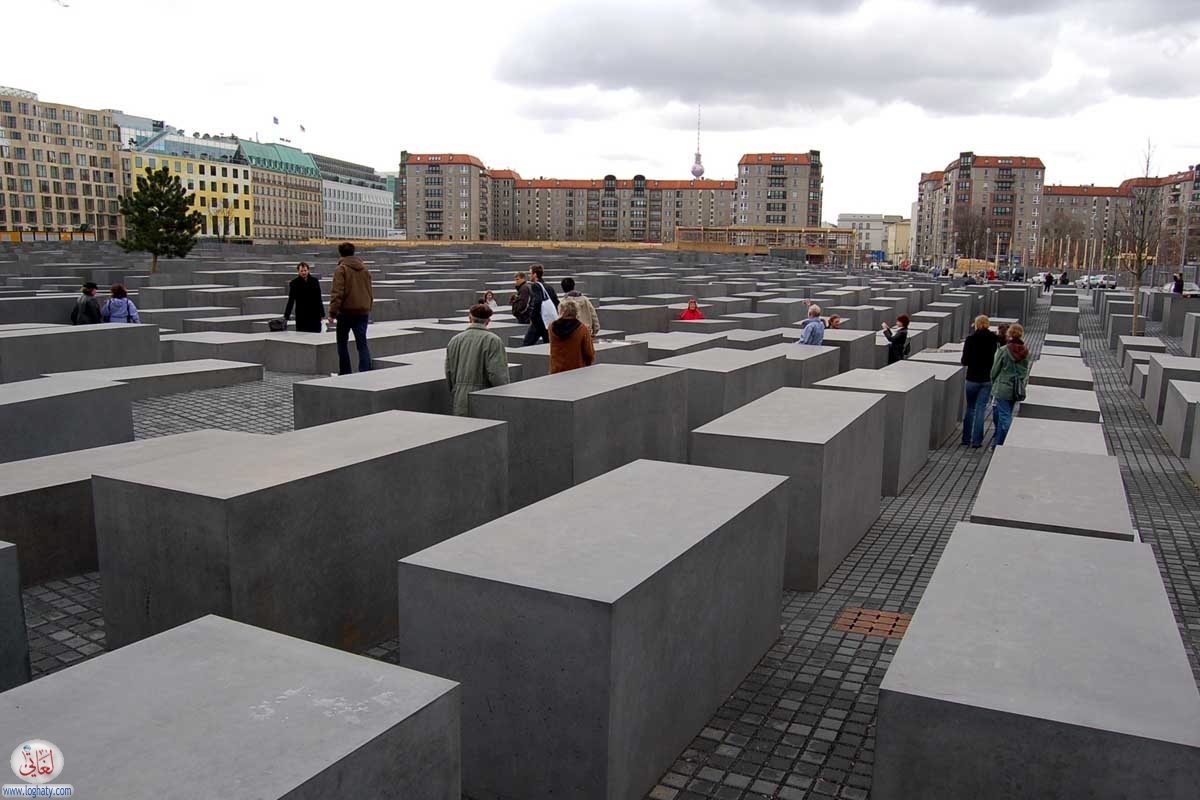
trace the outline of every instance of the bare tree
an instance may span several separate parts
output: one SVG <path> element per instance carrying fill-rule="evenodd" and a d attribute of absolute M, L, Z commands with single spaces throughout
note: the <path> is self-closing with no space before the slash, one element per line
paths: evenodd
<path fill-rule="evenodd" d="M 969 206 L 962 206 L 955 211 L 954 218 L 954 228 L 956 236 L 958 254 L 971 258 L 978 258 L 978 248 L 982 242 L 986 253 L 986 220 L 980 211 Z"/>
<path fill-rule="evenodd" d="M 1127 250 L 1119 255 L 1118 265 L 1120 270 L 1131 274 L 1133 283 L 1133 301 L 1132 335 L 1139 335 L 1139 314 L 1141 302 L 1140 293 L 1146 271 L 1157 255 L 1162 232 L 1160 187 L 1159 181 L 1152 176 L 1152 169 L 1154 150 L 1152 143 L 1148 140 L 1143 154 L 1142 175 L 1129 181 L 1130 198 L 1119 219 L 1119 227 Z"/>
<path fill-rule="evenodd" d="M 1059 243 L 1077 242 L 1084 238 L 1085 230 L 1085 224 L 1065 209 L 1060 207 L 1053 211 L 1043 230 L 1043 234 L 1049 239 L 1050 266 L 1056 269 L 1063 267 L 1057 257 Z"/>

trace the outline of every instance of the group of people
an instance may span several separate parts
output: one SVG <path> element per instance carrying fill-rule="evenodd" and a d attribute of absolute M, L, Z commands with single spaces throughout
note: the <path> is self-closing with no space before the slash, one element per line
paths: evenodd
<path fill-rule="evenodd" d="M 810 301 L 805 301 L 807 306 L 807 318 L 800 323 L 801 334 L 797 343 L 808 345 L 823 345 L 825 330 L 842 328 L 840 316 L 833 315 L 826 319 L 821 316 L 822 312 L 820 306 Z M 892 364 L 906 358 L 910 352 L 908 337 L 910 318 L 907 314 L 900 314 L 896 319 L 895 330 L 886 323 L 881 323 L 881 330 L 888 342 L 887 364 Z"/>
<path fill-rule="evenodd" d="M 965 384 L 965 407 L 961 445 L 976 448 L 982 447 L 986 412 L 989 399 L 992 403 L 993 424 L 995 429 L 992 448 L 1003 444 L 1011 426 L 1014 406 L 1024 398 L 1024 392 L 1030 369 L 1029 351 L 1023 340 L 1024 328 L 1019 323 L 999 325 L 996 333 L 991 331 L 989 318 L 983 314 L 975 318 L 972 332 L 964 342 L 960 363 L 966 367 Z"/>
<path fill-rule="evenodd" d="M 126 287 L 119 283 L 110 286 L 110 298 L 101 305 L 97 296 L 98 285 L 90 281 L 83 284 L 80 294 L 70 314 L 70 320 L 73 325 L 80 325 L 110 323 L 140 323 L 138 311 L 134 303 L 129 299 Z"/>
<path fill-rule="evenodd" d="M 289 284 L 288 298 L 283 317 L 284 326 L 289 322 L 294 311 L 296 331 L 320 333 L 330 324 L 336 327 L 336 344 L 339 361 L 339 374 L 343 375 L 352 373 L 352 364 L 349 350 L 349 337 L 353 335 L 357 351 L 359 372 L 372 370 L 372 363 L 367 338 L 369 319 L 373 304 L 373 286 L 371 276 L 362 259 L 355 255 L 355 246 L 347 241 L 338 246 L 339 258 L 334 272 L 327 314 L 319 282 L 307 262 L 297 264 L 297 276 Z"/>

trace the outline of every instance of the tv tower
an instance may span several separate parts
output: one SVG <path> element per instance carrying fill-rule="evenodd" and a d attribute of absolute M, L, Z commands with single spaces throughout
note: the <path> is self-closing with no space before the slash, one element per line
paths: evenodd
<path fill-rule="evenodd" d="M 703 177 L 705 171 L 702 162 L 700 147 L 701 110 L 698 104 L 697 115 L 697 143 L 694 163 L 691 169 L 691 173 L 695 179 L 699 179 Z"/>

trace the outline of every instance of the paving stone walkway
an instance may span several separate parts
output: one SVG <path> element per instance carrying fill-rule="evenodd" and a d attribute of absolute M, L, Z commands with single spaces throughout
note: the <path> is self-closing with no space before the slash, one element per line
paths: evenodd
<path fill-rule="evenodd" d="M 740 799 L 869 798 L 874 754 L 874 728 L 878 688 L 899 642 L 895 639 L 840 630 L 833 626 L 846 608 L 913 614 L 955 524 L 967 518 L 989 461 L 988 449 L 959 448 L 957 430 L 898 498 L 886 498 L 878 521 L 818 593 L 786 592 L 780 638 L 647 796 L 655 800 Z M 1109 444 L 1120 459 L 1136 526 L 1153 547 L 1198 681 L 1200 632 L 1197 586 L 1200 581 L 1200 494 L 1126 384 L 1112 352 L 1106 349 L 1098 320 L 1086 299 L 1081 317 L 1084 353 L 1095 372 Z M 134 411 L 138 437 L 165 435 L 209 426 L 271 434 L 292 429 L 291 383 L 309 377 L 268 373 L 264 382 L 142 401 Z M 24 595 L 35 674 L 41 676 L 104 651 L 98 574 L 89 574 L 30 588 Z M 1026 334 L 1036 354 L 1046 330 L 1046 302 L 1041 303 Z M 390 640 L 367 653 L 392 662 L 397 642 Z M 1178 339 L 1168 342 L 1172 353 L 1180 353 Z"/>

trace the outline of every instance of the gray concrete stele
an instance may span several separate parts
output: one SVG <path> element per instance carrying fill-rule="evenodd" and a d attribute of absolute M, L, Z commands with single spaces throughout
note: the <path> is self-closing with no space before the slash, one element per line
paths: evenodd
<path fill-rule="evenodd" d="M 18 547 L 10 542 L 0 541 L 0 693 L 29 681 L 31 677 L 29 646 L 22 595 Z"/>

